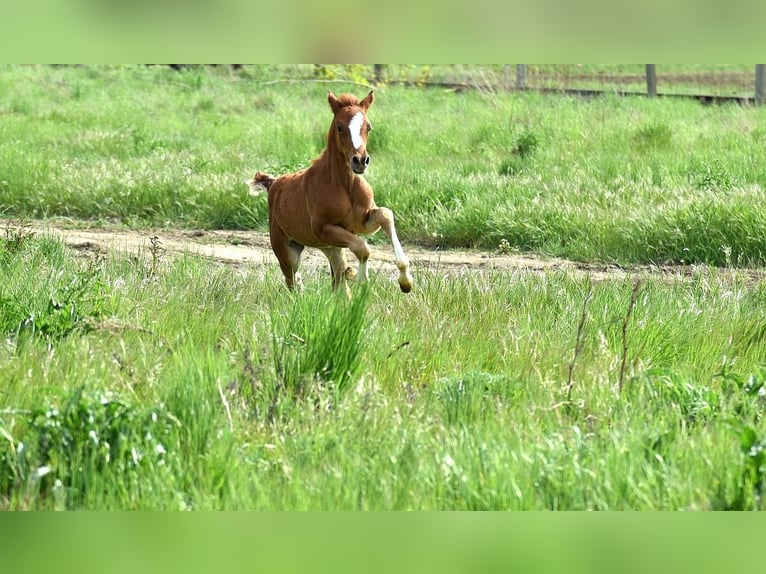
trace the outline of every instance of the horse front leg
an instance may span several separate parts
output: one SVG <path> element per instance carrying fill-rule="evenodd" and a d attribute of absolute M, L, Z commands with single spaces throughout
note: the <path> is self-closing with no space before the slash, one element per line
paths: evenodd
<path fill-rule="evenodd" d="M 410 265 L 409 260 L 404 251 L 398 238 L 395 226 L 393 213 L 390 209 L 383 207 L 378 207 L 370 212 L 367 224 L 365 226 L 365 232 L 371 233 L 377 230 L 378 227 L 382 228 L 392 244 L 395 258 L 395 263 L 399 271 L 399 276 L 398 280 L 401 291 L 407 293 L 411 291 L 413 283 L 413 278 L 410 272 Z M 360 275 L 361 273 L 361 263 L 360 265 Z"/>

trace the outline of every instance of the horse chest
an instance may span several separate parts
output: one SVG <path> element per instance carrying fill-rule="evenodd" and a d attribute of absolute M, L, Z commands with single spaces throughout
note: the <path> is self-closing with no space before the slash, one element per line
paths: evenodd
<path fill-rule="evenodd" d="M 357 234 L 361 233 L 369 217 L 369 215 L 374 206 L 371 202 L 367 201 L 355 202 L 349 199 L 346 199 L 339 202 L 338 208 L 332 215 L 328 214 L 327 220 L 333 220 L 338 225 L 344 228 L 349 232 Z"/>
<path fill-rule="evenodd" d="M 355 187 L 350 196 L 351 207 L 350 212 L 352 223 L 354 227 L 353 233 L 359 233 L 369 217 L 370 211 L 376 207 L 374 201 L 372 189 L 364 180 L 359 180 L 363 183 Z"/>
<path fill-rule="evenodd" d="M 334 196 L 334 201 L 330 202 L 332 215 L 327 213 L 328 219 L 333 219 L 350 231 L 357 233 L 367 219 L 371 210 L 375 208 L 374 200 L 372 190 L 367 183 L 363 181 L 363 185 L 353 185 L 351 190 L 338 190 Z"/>

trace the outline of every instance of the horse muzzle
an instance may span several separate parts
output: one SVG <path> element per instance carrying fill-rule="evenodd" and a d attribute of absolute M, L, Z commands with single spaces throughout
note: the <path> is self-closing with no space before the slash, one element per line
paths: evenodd
<path fill-rule="evenodd" d="M 366 170 L 370 163 L 370 156 L 365 153 L 361 155 L 354 154 L 351 159 L 351 167 L 353 172 L 357 174 L 364 174 Z"/>

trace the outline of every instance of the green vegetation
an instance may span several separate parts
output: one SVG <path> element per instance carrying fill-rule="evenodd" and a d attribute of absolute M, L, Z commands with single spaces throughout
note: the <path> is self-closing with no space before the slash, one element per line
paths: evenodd
<path fill-rule="evenodd" d="M 766 464 L 766 286 L 741 265 L 763 265 L 766 251 L 764 112 L 760 109 L 611 96 L 590 100 L 481 90 L 458 92 L 383 86 L 371 113 L 372 181 L 380 204 L 393 208 L 404 243 L 545 253 L 593 262 L 697 264 L 676 275 L 622 275 L 600 281 L 583 273 L 493 270 L 459 272 L 415 266 L 416 289 L 403 296 L 394 282 L 374 279 L 369 286 L 353 285 L 351 302 L 330 292 L 325 270 L 306 270 L 303 293 L 287 292 L 277 266 L 230 267 L 192 255 L 166 256 L 153 244 L 147 253 L 75 253 L 57 239 L 9 225 L 0 238 L 0 509 L 762 509 Z M 265 228 L 266 203 L 249 195 L 242 181 L 257 169 L 282 172 L 300 167 L 321 150 L 328 117 L 325 90 L 362 92 L 358 84 L 274 82 L 273 69 L 253 69 L 238 75 L 220 69 L 2 67 L 0 71 L 0 203 L 6 217 L 69 217 L 78 226 L 108 221 L 130 226 Z"/>
<path fill-rule="evenodd" d="M 454 276 L 419 270 L 417 290 L 404 297 L 393 283 L 375 281 L 368 290 L 356 285 L 352 302 L 331 293 L 317 270 L 307 276 L 305 293 L 292 295 L 282 286 L 278 268 L 239 270 L 187 255 L 172 260 L 120 255 L 82 258 L 49 237 L 29 236 L 16 248 L 0 243 L 3 346 L 0 350 L 0 507 L 9 508 L 496 509 L 593 509 L 760 508 L 763 477 L 766 290 L 738 272 L 700 269 L 691 279 L 646 278 L 635 289 L 630 279 L 595 282 L 557 272 L 539 274 L 499 271 Z M 51 301 L 66 301 L 68 321 Z"/>
<path fill-rule="evenodd" d="M 621 263 L 705 263 L 713 265 L 761 265 L 766 259 L 766 212 L 761 207 L 766 201 L 766 153 L 763 109 L 734 106 L 705 107 L 695 102 L 608 96 L 591 100 L 482 90 L 454 93 L 450 90 L 383 87 L 370 114 L 375 127 L 369 147 L 374 161 L 369 177 L 380 203 L 394 209 L 402 236 L 409 242 L 447 247 L 473 246 L 494 250 L 502 243 L 513 249 L 584 260 Z M 323 149 L 328 116 L 326 90 L 363 92 L 365 88 L 354 84 L 268 80 L 269 68 L 235 75 L 223 70 L 191 69 L 179 73 L 163 68 L 87 68 L 5 67 L 0 69 L 0 160 L 5 167 L 0 182 L 0 203 L 8 216 L 55 217 L 115 221 L 138 228 L 146 225 L 266 229 L 266 201 L 250 198 L 242 181 L 258 169 L 281 173 L 305 166 Z"/>

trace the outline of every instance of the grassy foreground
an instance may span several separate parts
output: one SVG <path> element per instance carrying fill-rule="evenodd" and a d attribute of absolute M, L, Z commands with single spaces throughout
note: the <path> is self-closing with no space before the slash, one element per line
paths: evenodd
<path fill-rule="evenodd" d="M 374 126 L 370 146 L 373 162 L 369 177 L 380 204 L 393 208 L 404 242 L 451 247 L 472 246 L 529 251 L 587 261 L 630 263 L 702 263 L 733 266 L 761 266 L 766 260 L 766 109 L 733 106 L 705 107 L 693 101 L 607 97 L 583 100 L 560 96 L 382 86 L 369 115 Z M 364 92 L 363 86 L 340 83 L 290 82 L 256 69 L 236 76 L 223 70 L 194 69 L 178 73 L 160 67 L 61 68 L 0 66 L 0 204 L 6 216 L 51 217 L 117 221 L 132 226 L 159 225 L 216 228 L 266 228 L 266 202 L 249 197 L 242 181 L 258 168 L 280 173 L 303 167 L 322 150 L 329 118 L 326 90 Z"/>
<path fill-rule="evenodd" d="M 328 292 L 326 277 L 307 276 L 305 293 L 294 297 L 283 288 L 277 269 L 235 269 L 188 256 L 164 260 L 157 253 L 79 257 L 52 238 L 8 231 L 0 243 L 0 330 L 0 508 L 9 509 L 749 509 L 762 507 L 766 434 L 764 423 L 766 290 L 735 272 L 701 269 L 692 279 L 644 279 L 636 288 L 630 279 L 597 283 L 559 273 L 494 272 L 456 276 L 420 271 L 416 290 L 406 297 L 381 276 L 368 290 L 356 285 L 351 303 Z"/>

